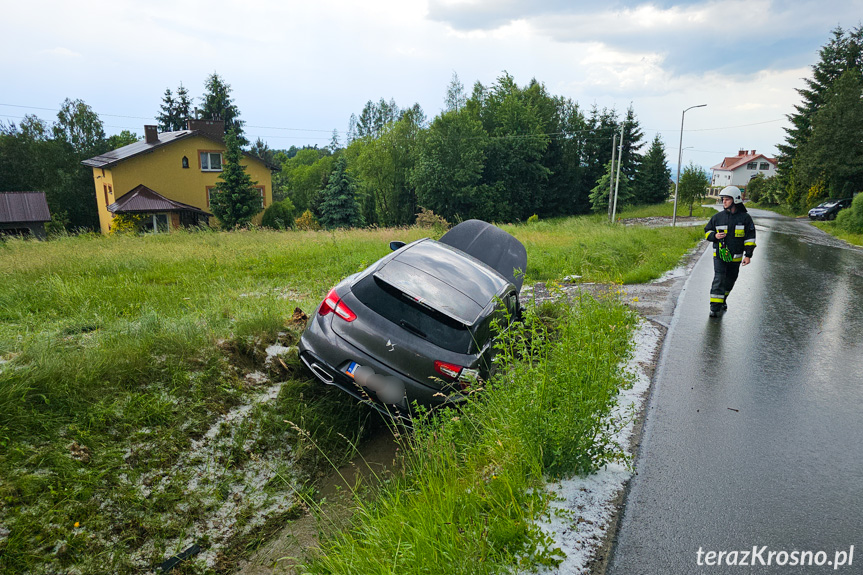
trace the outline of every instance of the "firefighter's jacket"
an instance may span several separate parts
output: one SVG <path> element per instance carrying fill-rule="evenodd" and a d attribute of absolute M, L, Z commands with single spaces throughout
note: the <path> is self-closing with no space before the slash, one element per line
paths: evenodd
<path fill-rule="evenodd" d="M 704 228 L 706 239 L 713 243 L 714 258 L 720 257 L 717 249 L 719 242 L 716 238 L 716 232 L 726 232 L 727 235 L 723 239 L 732 255 L 732 262 L 741 262 L 744 256 L 751 258 L 756 246 L 756 233 L 754 223 L 743 204 L 736 204 L 737 211 L 733 214 L 729 209 L 725 209 L 715 214 Z"/>

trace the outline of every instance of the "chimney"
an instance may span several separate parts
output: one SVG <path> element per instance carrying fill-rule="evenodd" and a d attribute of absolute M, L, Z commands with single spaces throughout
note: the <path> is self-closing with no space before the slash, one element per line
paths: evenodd
<path fill-rule="evenodd" d="M 157 126 L 153 125 L 144 125 L 145 139 L 146 143 L 151 144 L 158 143 L 158 130 Z"/>
<path fill-rule="evenodd" d="M 197 131 L 214 138 L 223 139 L 225 134 L 224 121 L 220 120 L 205 120 L 189 119 L 187 122 L 187 129 L 193 131 Z"/>
<path fill-rule="evenodd" d="M 756 155 L 756 150 L 752 149 L 754 150 L 751 150 L 751 155 L 754 155 L 752 156 Z"/>
<path fill-rule="evenodd" d="M 738 156 L 740 156 L 741 157 L 746 155 L 746 150 L 740 149 L 739 148 Z"/>

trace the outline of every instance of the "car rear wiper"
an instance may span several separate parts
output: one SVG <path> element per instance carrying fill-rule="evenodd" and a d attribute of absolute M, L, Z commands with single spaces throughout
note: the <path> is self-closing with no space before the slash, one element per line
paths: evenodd
<path fill-rule="evenodd" d="M 426 334 L 418 328 L 405 320 L 400 320 L 399 325 L 409 331 L 427 340 L 427 334 Z"/>

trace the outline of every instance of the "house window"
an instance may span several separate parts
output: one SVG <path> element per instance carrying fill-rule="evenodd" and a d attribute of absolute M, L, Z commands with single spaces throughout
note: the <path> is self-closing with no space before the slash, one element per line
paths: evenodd
<path fill-rule="evenodd" d="M 152 232 L 153 233 L 164 233 L 169 231 L 169 214 L 165 213 L 157 213 L 152 215 L 152 219 L 149 221 L 145 220 L 143 228 Z"/>
<path fill-rule="evenodd" d="M 201 171 L 222 171 L 222 156 L 221 152 L 202 151 L 200 154 Z"/>
<path fill-rule="evenodd" d="M 206 202 L 207 208 L 211 208 L 211 193 L 215 190 L 215 186 L 207 186 L 206 189 Z"/>
<path fill-rule="evenodd" d="M 189 162 L 187 157 L 185 155 L 182 159 L 182 168 L 184 169 L 188 169 L 189 167 Z"/>
<path fill-rule="evenodd" d="M 256 189 L 259 191 L 261 199 L 261 208 L 265 208 L 266 207 L 265 200 L 265 190 L 264 186 L 256 186 Z"/>
<path fill-rule="evenodd" d="M 108 186 L 105 184 L 103 184 L 103 189 L 105 202 L 106 208 L 109 204 L 110 205 L 108 193 Z"/>
<path fill-rule="evenodd" d="M 752 162 L 747 164 L 747 169 L 752 170 L 758 169 L 757 168 L 757 162 Z"/>
<path fill-rule="evenodd" d="M 759 169 L 762 170 L 769 170 L 769 163 L 765 162 L 761 162 L 759 166 Z"/>

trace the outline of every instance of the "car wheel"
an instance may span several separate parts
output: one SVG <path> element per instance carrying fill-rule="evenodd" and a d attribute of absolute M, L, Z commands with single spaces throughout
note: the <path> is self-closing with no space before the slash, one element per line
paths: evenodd
<path fill-rule="evenodd" d="M 836 214 L 835 212 L 827 215 L 826 218 L 828 220 L 835 220 L 836 216 Z"/>

